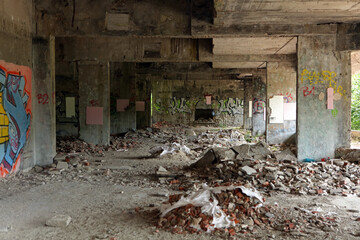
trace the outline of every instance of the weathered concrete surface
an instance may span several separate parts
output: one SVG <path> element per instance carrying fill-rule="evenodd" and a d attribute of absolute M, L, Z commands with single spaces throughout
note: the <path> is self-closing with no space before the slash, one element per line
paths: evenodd
<path fill-rule="evenodd" d="M 136 122 L 135 99 L 135 63 L 111 63 L 110 70 L 110 77 L 111 75 L 110 84 L 111 87 L 110 92 L 110 104 L 111 134 L 117 134 L 126 132 L 132 129 L 136 129 Z M 129 107 L 123 112 L 117 112 L 117 99 L 129 99 L 130 103 Z"/>
<path fill-rule="evenodd" d="M 56 120 L 56 132 L 57 136 L 73 136 L 78 137 L 79 133 L 79 90 L 78 73 L 77 62 L 56 62 Z M 66 97 L 75 97 L 75 116 L 70 118 L 66 117 Z"/>
<path fill-rule="evenodd" d="M 214 115 L 214 124 L 221 126 L 235 126 L 239 127 L 243 126 L 244 89 L 243 80 L 225 80 L 217 79 L 216 81 L 212 80 L 192 80 L 191 78 L 185 79 L 166 79 L 159 80 L 157 76 L 152 76 L 152 97 L 153 115 L 152 122 L 163 121 L 186 124 L 192 124 L 196 119 L 196 110 L 212 110 Z M 212 100 L 210 105 L 205 104 L 205 95 L 212 95 Z"/>
<path fill-rule="evenodd" d="M 251 104 L 253 107 L 253 92 L 252 88 L 253 84 L 253 78 L 244 78 L 244 128 L 250 130 L 252 127 L 252 106 L 250 110 L 249 103 L 251 100 Z M 250 114 L 248 113 L 251 112 Z"/>
<path fill-rule="evenodd" d="M 137 74 L 136 77 L 136 101 L 141 101 L 145 102 L 145 111 L 137 111 L 136 114 L 136 127 L 137 129 L 151 126 L 151 82 L 149 78 L 145 75 L 141 75 Z"/>
<path fill-rule="evenodd" d="M 109 67 L 107 63 L 89 62 L 79 63 L 79 110 L 80 132 L 80 138 L 91 144 L 100 144 L 104 145 L 109 144 L 110 138 L 110 111 L 109 113 L 110 98 Z M 86 108 L 92 106 L 99 107 L 103 107 L 103 125 L 86 125 Z"/>
<path fill-rule="evenodd" d="M 142 35 L 190 35 L 190 6 L 189 1 L 175 0 L 176 1 L 156 0 L 135 1 L 131 0 L 120 1 L 106 0 L 96 1 L 90 0 L 68 1 L 48 0 L 50 1 L 35 0 L 36 9 L 35 16 L 37 23 L 37 34 L 42 35 L 47 35 L 51 33 L 57 35 L 72 35 L 76 34 L 99 35 L 105 33 L 109 35 L 114 34 L 122 34 L 126 33 Z M 117 17 L 116 22 L 112 21 L 111 15 L 116 17 L 116 15 L 123 14 L 122 18 Z M 122 24 L 122 28 L 117 27 Z"/>
<path fill-rule="evenodd" d="M 274 62 L 268 62 L 267 65 L 267 103 L 269 103 L 269 99 L 276 95 L 280 95 L 284 96 L 284 103 L 296 103 L 296 67 L 295 63 L 287 62 L 276 63 Z M 267 123 L 267 133 L 266 137 L 268 144 L 277 144 L 285 142 L 289 140 L 296 132 L 296 120 L 286 121 L 283 123 L 271 123 L 269 118 L 271 109 L 268 106 Z"/>
<path fill-rule="evenodd" d="M 298 46 L 298 83 L 297 100 L 298 118 L 297 129 L 298 159 L 302 160 L 306 158 L 319 159 L 326 157 L 334 158 L 335 148 L 350 147 L 350 123 L 351 79 L 350 52 L 336 52 L 336 37 L 316 36 L 318 37 L 299 37 Z M 334 93 L 340 94 L 340 100 L 334 100 L 334 110 L 327 109 L 327 89 L 330 87 L 334 88 Z"/>
<path fill-rule="evenodd" d="M 256 136 L 263 135 L 264 135 L 266 131 L 266 104 L 266 76 L 263 77 L 253 78 L 253 104 L 252 131 L 252 135 L 258 135 Z"/>
<path fill-rule="evenodd" d="M 37 165 L 44 165 L 51 164 L 54 156 L 56 155 L 56 128 L 55 105 L 55 40 L 53 36 L 48 39 L 38 38 L 33 39 L 33 94 L 34 98 L 33 111 L 33 125 L 35 145 L 35 159 Z"/>

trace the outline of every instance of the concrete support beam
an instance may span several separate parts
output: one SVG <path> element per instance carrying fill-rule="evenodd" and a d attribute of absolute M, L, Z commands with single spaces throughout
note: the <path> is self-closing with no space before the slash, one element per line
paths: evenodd
<path fill-rule="evenodd" d="M 99 144 L 104 145 L 109 144 L 110 138 L 110 114 L 109 110 L 110 106 L 110 95 L 109 68 L 108 63 L 86 62 L 78 64 L 79 92 L 79 110 L 80 132 L 80 138 L 91 144 Z M 87 117 L 86 115 L 87 107 L 102 107 L 103 121 L 103 125 L 90 125 L 86 124 Z"/>
<path fill-rule="evenodd" d="M 50 37 L 49 39 L 37 38 L 33 40 L 33 90 L 32 95 L 34 99 L 33 104 L 33 123 L 32 127 L 34 132 L 35 149 L 34 147 L 35 164 L 40 165 L 46 165 L 51 164 L 56 153 L 56 125 L 55 108 L 56 104 L 55 93 L 55 37 Z"/>
<path fill-rule="evenodd" d="M 346 52 L 336 52 L 336 36 L 331 37 L 327 36 L 315 36 L 313 37 L 299 37 L 298 48 L 298 78 L 297 82 L 298 86 L 297 93 L 297 129 L 298 159 L 301 161 L 307 158 L 319 160 L 320 158 L 334 157 L 336 148 L 350 146 L 350 132 L 351 128 L 350 124 L 351 96 L 351 74 L 350 53 Z M 328 109 L 327 100 L 328 95 L 327 92 L 329 88 L 334 88 L 334 94 L 333 109 Z"/>
<path fill-rule="evenodd" d="M 299 25 L 279 24 L 253 24 L 247 25 L 225 26 L 218 26 L 204 23 L 203 25 L 192 26 L 192 36 L 198 38 L 228 37 L 235 37 L 258 36 L 279 36 L 320 35 L 332 35 L 337 33 L 337 24 L 326 24 L 322 25 L 310 24 Z"/>

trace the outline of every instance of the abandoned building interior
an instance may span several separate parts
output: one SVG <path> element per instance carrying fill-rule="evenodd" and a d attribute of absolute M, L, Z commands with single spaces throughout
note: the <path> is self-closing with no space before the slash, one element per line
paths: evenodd
<path fill-rule="evenodd" d="M 243 239 L 357 239 L 360 235 L 360 134 L 351 130 L 352 75 L 360 73 L 360 1 L 350 0 L 41 0 L 0 0 L 0 156 L 0 208 L 2 215 L 0 222 L 0 239 Z"/>

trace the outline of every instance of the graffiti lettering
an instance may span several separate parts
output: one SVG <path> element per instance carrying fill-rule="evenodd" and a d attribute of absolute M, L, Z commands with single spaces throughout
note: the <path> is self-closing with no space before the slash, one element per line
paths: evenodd
<path fill-rule="evenodd" d="M 12 172 L 16 171 L 19 164 L 21 155 L 28 136 L 31 116 L 31 105 L 29 99 L 31 95 L 31 70 L 26 67 L 17 66 L 17 69 L 23 69 L 22 73 L 9 71 L 2 65 L 0 65 L 0 83 L 1 87 L 0 96 L 0 171 L 1 178 Z M 48 94 L 39 94 L 38 97 L 39 104 L 44 104 L 48 103 Z M 9 64 L 9 68 L 13 68 L 13 65 Z"/>
<path fill-rule="evenodd" d="M 169 110 L 171 114 L 180 113 L 192 113 L 191 109 L 189 108 L 190 104 L 190 102 L 185 100 L 184 98 L 176 99 L 178 98 L 174 97 L 170 100 L 169 109 Z"/>
<path fill-rule="evenodd" d="M 291 93 L 287 92 L 285 95 L 281 93 L 277 95 L 284 96 L 284 101 L 285 99 L 286 103 L 288 103 L 292 101 L 293 101 L 293 97 L 292 97 Z"/>
<path fill-rule="evenodd" d="M 235 100 L 232 98 L 230 98 L 226 100 L 219 100 L 219 112 L 225 112 L 232 116 L 236 114 L 243 114 L 243 101 L 237 98 L 235 98 Z"/>
<path fill-rule="evenodd" d="M 93 100 L 89 101 L 89 104 L 94 107 L 95 106 L 99 106 L 99 102 L 96 100 Z"/>
<path fill-rule="evenodd" d="M 307 69 L 304 69 L 301 74 L 301 78 L 300 79 L 301 83 L 308 82 L 312 87 L 312 85 L 316 85 L 320 83 L 328 83 L 328 88 L 334 88 L 334 91 L 338 93 L 345 98 L 346 101 L 350 101 L 349 100 L 346 95 L 346 92 L 341 85 L 339 85 L 335 78 L 336 78 L 337 74 L 334 72 L 327 71 L 315 72 L 308 71 Z"/>
<path fill-rule="evenodd" d="M 305 96 L 309 96 L 307 95 L 313 94 L 315 97 L 315 87 L 312 87 L 310 91 L 309 92 L 309 87 L 304 87 L 302 88 L 303 90 L 303 95 Z"/>
<path fill-rule="evenodd" d="M 338 111 L 335 107 L 332 111 L 331 109 L 332 116 L 335 117 L 338 115 Z"/>
<path fill-rule="evenodd" d="M 253 114 L 256 114 L 263 113 L 266 105 L 265 101 L 261 99 L 256 99 L 255 97 L 253 105 Z"/>
<path fill-rule="evenodd" d="M 48 104 L 49 102 L 49 98 L 48 94 L 39 94 L 37 95 L 38 101 L 38 103 L 41 104 Z"/>

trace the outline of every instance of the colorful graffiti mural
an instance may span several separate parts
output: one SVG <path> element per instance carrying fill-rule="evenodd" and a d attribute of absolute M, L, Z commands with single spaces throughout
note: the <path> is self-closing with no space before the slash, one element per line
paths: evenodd
<path fill-rule="evenodd" d="M 31 69 L 27 67 L 15 65 L 0 61 L 0 176 L 4 177 L 8 174 L 17 170 L 18 169 L 22 152 L 29 134 L 31 117 Z"/>

